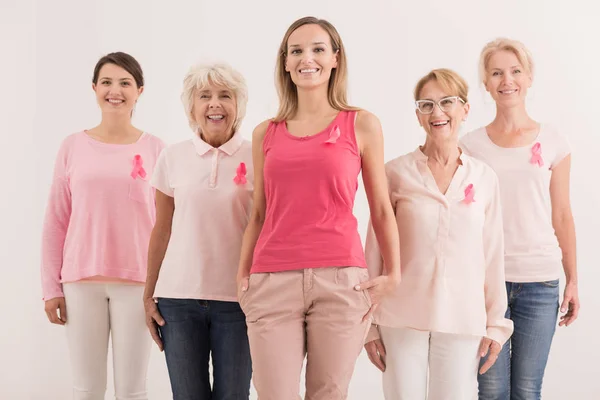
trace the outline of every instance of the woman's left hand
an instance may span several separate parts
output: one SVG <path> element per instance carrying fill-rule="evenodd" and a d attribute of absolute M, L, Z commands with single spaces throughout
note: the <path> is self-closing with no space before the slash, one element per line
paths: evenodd
<path fill-rule="evenodd" d="M 485 374 L 494 364 L 498 358 L 500 352 L 502 348 L 499 343 L 487 337 L 483 337 L 480 344 L 479 351 L 480 355 L 483 359 L 487 354 L 487 358 L 485 362 L 481 367 L 479 371 L 480 374 Z"/>
<path fill-rule="evenodd" d="M 577 318 L 580 307 L 580 303 L 578 295 L 578 288 L 577 283 L 567 283 L 564 292 L 563 301 L 560 310 L 560 312 L 564 314 L 560 318 L 559 326 L 568 326 L 574 322 Z"/>
<path fill-rule="evenodd" d="M 363 322 L 371 318 L 374 312 L 384 297 L 392 293 L 396 288 L 400 281 L 399 277 L 391 275 L 380 275 L 380 276 L 355 286 L 355 290 L 359 291 L 366 290 L 368 291 L 371 302 L 371 306 L 368 312 L 363 318 Z"/>

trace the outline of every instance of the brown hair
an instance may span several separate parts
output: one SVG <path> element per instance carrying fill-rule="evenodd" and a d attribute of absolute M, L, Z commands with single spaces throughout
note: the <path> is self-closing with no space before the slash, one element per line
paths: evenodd
<path fill-rule="evenodd" d="M 339 34 L 334 26 L 328 21 L 309 16 L 299 19 L 292 23 L 286 32 L 280 45 L 277 57 L 276 74 L 276 83 L 277 91 L 280 103 L 278 111 L 274 121 L 279 122 L 293 117 L 297 110 L 298 106 L 297 88 L 291 78 L 290 74 L 285 70 L 285 66 L 287 55 L 287 46 L 290 35 L 297 29 L 302 26 L 312 24 L 317 25 L 324 29 L 328 34 L 330 38 L 333 51 L 337 53 L 337 67 L 332 69 L 328 87 L 328 99 L 331 106 L 338 111 L 351 110 L 358 109 L 350 106 L 347 101 L 347 62 L 344 45 Z"/>
<path fill-rule="evenodd" d="M 96 85 L 99 78 L 99 73 L 102 67 L 107 64 L 114 64 L 124 69 L 133 76 L 137 86 L 139 88 L 144 86 L 144 80 L 142 68 L 136 59 L 127 53 L 121 52 L 113 52 L 102 57 L 97 63 L 94 69 L 92 82 Z"/>
<path fill-rule="evenodd" d="M 430 72 L 419 80 L 414 90 L 414 99 L 419 101 L 420 93 L 426 84 L 431 81 L 436 81 L 449 95 L 458 96 L 466 103 L 468 102 L 468 84 L 460 75 L 452 70 L 443 68 L 441 69 L 435 69 Z"/>

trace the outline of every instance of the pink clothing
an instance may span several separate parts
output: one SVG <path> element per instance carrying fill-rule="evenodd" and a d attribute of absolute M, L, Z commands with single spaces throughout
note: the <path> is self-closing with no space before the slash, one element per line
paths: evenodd
<path fill-rule="evenodd" d="M 311 136 L 295 136 L 288 132 L 285 121 L 270 124 L 264 139 L 263 148 L 265 157 L 264 170 L 264 186 L 266 201 L 266 217 L 255 248 L 251 273 L 275 272 L 324 267 L 349 266 L 366 267 L 362 244 L 357 228 L 357 221 L 353 213 L 354 200 L 358 185 L 358 175 L 361 170 L 361 158 L 356 140 L 354 126 L 356 112 L 341 111 L 325 130 Z"/>
<path fill-rule="evenodd" d="M 232 301 L 237 301 L 236 277 L 244 231 L 247 225 L 252 206 L 253 183 L 252 146 L 249 141 L 244 140 L 240 132 L 236 132 L 230 140 L 216 149 L 198 137 L 169 146 L 160 156 L 150 183 L 154 187 L 163 193 L 174 198 L 175 207 L 170 238 L 160 270 L 153 297 Z"/>
<path fill-rule="evenodd" d="M 391 203 L 395 213 L 399 234 L 402 279 L 395 292 L 383 300 L 374 315 L 374 323 L 382 326 L 461 335 L 486 336 L 502 344 L 512 335 L 513 325 L 505 316 L 507 301 L 504 274 L 504 250 L 500 198 L 497 178 L 491 167 L 462 153 L 460 164 L 445 195 L 441 193 L 427 164 L 427 156 L 418 150 L 395 159 L 385 164 Z M 366 243 L 366 255 L 371 277 L 380 276 L 383 270 L 383 261 L 372 227 L 369 227 Z M 372 329 L 368 341 L 374 338 Z"/>
<path fill-rule="evenodd" d="M 45 300 L 63 296 L 62 283 L 78 281 L 87 278 L 98 276 L 144 282 L 146 277 L 147 252 L 150 234 L 155 221 L 154 191 L 147 182 L 159 155 L 165 144 L 157 137 L 144 133 L 136 143 L 124 145 L 103 143 L 93 139 L 83 131 L 69 136 L 64 140 L 57 155 L 43 229 L 41 270 L 43 295 Z"/>
<path fill-rule="evenodd" d="M 540 282 L 558 279 L 561 275 L 562 265 L 562 254 L 552 224 L 552 209 L 550 195 L 550 182 L 553 168 L 571 152 L 570 146 L 566 137 L 560 134 L 552 127 L 542 124 L 538 135 L 534 142 L 527 146 L 512 148 L 501 147 L 492 142 L 484 127 L 467 134 L 461 140 L 461 146 L 466 153 L 487 163 L 497 174 L 500 184 L 505 242 L 505 256 L 506 280 L 510 282 Z"/>

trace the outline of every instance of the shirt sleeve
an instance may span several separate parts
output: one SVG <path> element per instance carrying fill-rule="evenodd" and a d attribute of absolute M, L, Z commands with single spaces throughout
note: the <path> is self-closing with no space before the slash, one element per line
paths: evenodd
<path fill-rule="evenodd" d="M 487 337 L 497 342 L 502 346 L 513 333 L 513 322 L 505 317 L 506 310 L 508 305 L 505 281 L 504 244 L 503 228 L 498 179 L 493 173 L 493 190 L 491 199 L 486 209 L 485 221 L 483 229 L 483 241 L 486 267 L 485 284 L 484 288 L 487 318 Z"/>
<path fill-rule="evenodd" d="M 365 344 L 370 342 L 381 338 L 378 326 L 376 324 L 372 324 L 368 332 L 365 340 Z"/>
<path fill-rule="evenodd" d="M 551 169 L 558 165 L 564 158 L 571 154 L 572 150 L 571 144 L 567 136 L 562 134 L 556 130 L 554 133 L 554 139 L 556 151 L 556 155 L 552 161 L 551 165 Z"/>
<path fill-rule="evenodd" d="M 64 141 L 55 159 L 53 177 L 47 204 L 42 231 L 41 272 L 43 299 L 48 300 L 59 297 L 64 297 L 61 281 L 64 245 L 71 214 L 71 195 L 69 179 L 67 172 L 68 146 Z"/>
<path fill-rule="evenodd" d="M 167 156 L 168 150 L 164 149 L 159 156 L 156 164 L 150 181 L 150 185 L 154 187 L 163 193 L 169 196 L 174 197 L 174 190 L 171 185 L 169 180 L 169 176 L 168 161 Z"/>

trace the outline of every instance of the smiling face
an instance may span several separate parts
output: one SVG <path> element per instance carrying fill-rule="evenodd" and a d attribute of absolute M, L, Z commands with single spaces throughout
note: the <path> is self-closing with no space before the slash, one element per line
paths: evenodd
<path fill-rule="evenodd" d="M 295 30 L 289 37 L 287 45 L 287 54 L 285 62 L 285 69 L 290 75 L 292 80 L 297 87 L 302 88 L 312 88 L 328 84 L 331 76 L 332 69 L 337 68 L 337 52 L 332 48 L 330 35 L 320 26 L 315 24 L 306 24 Z"/>
<path fill-rule="evenodd" d="M 192 115 L 195 122 L 199 127 L 201 133 L 206 141 L 213 141 L 215 138 L 218 142 L 225 143 L 233 133 L 233 127 L 237 117 L 237 103 L 234 91 L 224 86 L 209 83 L 208 85 L 197 90 L 194 97 L 192 111 Z"/>
<path fill-rule="evenodd" d="M 516 55 L 512 51 L 500 50 L 491 55 L 487 64 L 485 85 L 486 89 L 490 94 L 498 106 L 507 107 L 519 106 L 524 104 L 527 92 L 532 83 L 532 76 L 523 66 Z"/>
<path fill-rule="evenodd" d="M 424 112 L 417 109 L 416 112 L 419 122 L 426 132 L 428 137 L 435 141 L 453 139 L 458 140 L 458 134 L 460 125 L 468 114 L 470 104 L 461 102 L 456 93 L 449 93 L 435 80 L 429 80 L 420 91 L 418 102 L 426 99 L 426 102 L 419 106 Z M 431 110 L 431 113 L 423 113 L 428 111 Z"/>
<path fill-rule="evenodd" d="M 91 85 L 96 94 L 97 101 L 103 113 L 119 115 L 131 115 L 133 109 L 140 95 L 143 91 L 143 87 L 138 88 L 134 77 L 124 69 L 114 64 L 106 63 L 99 71 L 97 83 Z"/>

